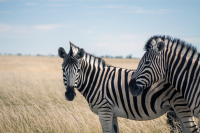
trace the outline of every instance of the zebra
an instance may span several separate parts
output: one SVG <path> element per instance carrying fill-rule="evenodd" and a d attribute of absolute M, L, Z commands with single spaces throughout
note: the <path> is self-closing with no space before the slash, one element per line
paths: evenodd
<path fill-rule="evenodd" d="M 99 60 L 102 58 L 97 58 L 97 63 L 94 56 L 92 57 L 94 61 L 91 61 L 91 56 L 88 61 L 81 59 L 89 55 L 82 49 L 78 49 L 74 55 L 72 48 L 73 47 L 70 43 L 70 50 L 68 54 L 65 52 L 64 48 L 60 47 L 58 51 L 58 55 L 63 59 L 62 67 L 63 73 L 63 79 L 64 85 L 66 89 L 65 96 L 68 101 L 73 101 L 76 95 L 75 88 L 84 96 L 87 101 L 92 112 L 98 115 L 102 128 L 103 132 L 119 132 L 117 117 L 121 117 L 134 120 L 149 120 L 154 119 L 163 115 L 172 107 L 175 111 L 182 123 L 182 127 L 185 132 L 197 131 L 196 125 L 194 121 L 194 117 L 191 115 L 190 110 L 187 105 L 183 97 L 169 84 L 164 80 L 152 85 L 149 89 L 146 89 L 142 95 L 137 97 L 133 97 L 130 93 L 128 89 L 128 84 L 130 80 L 132 75 L 136 71 L 127 69 L 110 66 L 103 62 Z M 101 65 L 104 67 L 101 67 L 97 65 Z M 174 94 L 172 96 L 168 94 Z M 183 110 L 179 110 L 180 107 Z"/>
<path fill-rule="evenodd" d="M 196 48 L 190 44 L 186 43 L 185 41 L 167 36 L 154 36 L 149 39 L 145 45 L 145 49 L 146 51 L 139 63 L 138 67 L 136 71 L 132 76 L 131 80 L 129 83 L 129 90 L 133 96 L 137 96 L 143 93 L 144 89 L 149 87 L 154 83 L 162 79 L 166 79 L 166 81 L 172 85 L 184 98 L 186 100 L 187 104 L 191 110 L 191 113 L 200 120 L 200 55 Z"/>

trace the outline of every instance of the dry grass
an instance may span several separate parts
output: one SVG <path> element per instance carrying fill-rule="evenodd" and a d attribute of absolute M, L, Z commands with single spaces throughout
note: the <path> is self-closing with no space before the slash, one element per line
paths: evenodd
<path fill-rule="evenodd" d="M 124 59 L 110 58 L 105 58 L 104 60 L 109 64 L 114 66 L 123 68 L 132 69 L 136 69 L 140 59 Z"/>
<path fill-rule="evenodd" d="M 62 80 L 62 75 L 61 66 L 62 60 L 58 57 L 34 57 L 12 56 L 0 56 L 0 133 L 37 133 L 41 133 L 45 132 L 52 133 L 70 133 L 79 132 L 91 133 L 102 132 L 98 116 L 91 112 L 86 101 L 78 91 L 76 97 L 73 102 L 66 101 L 64 96 L 65 90 Z M 166 123 L 166 117 L 164 116 L 151 121 L 137 121 L 118 118 L 120 128 L 120 132 L 151 133 L 169 132 L 169 128 Z M 136 68 L 139 60 L 123 59 L 105 59 L 109 64 L 120 67 L 129 68 Z"/>

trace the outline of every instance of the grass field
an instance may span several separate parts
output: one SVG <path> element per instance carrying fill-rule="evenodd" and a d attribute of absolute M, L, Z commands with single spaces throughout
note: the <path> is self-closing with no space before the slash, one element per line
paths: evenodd
<path fill-rule="evenodd" d="M 47 57 L 5 56 L 1 55 L 0 58 L 0 133 L 47 133 L 93 133 L 102 132 L 98 116 L 91 112 L 86 101 L 82 95 L 78 92 L 74 101 L 72 102 L 67 101 L 64 96 L 65 90 L 62 79 L 62 72 L 61 67 L 62 59 L 58 57 Z M 120 118 L 118 120 L 119 122 L 120 132 L 127 133 L 131 132 L 136 133 L 161 133 L 170 132 L 169 126 L 166 123 L 166 117 L 165 115 L 157 119 L 149 121 L 137 121 Z M 129 59 L 104 59 L 109 64 L 115 66 L 132 69 L 136 69 L 139 60 Z"/>

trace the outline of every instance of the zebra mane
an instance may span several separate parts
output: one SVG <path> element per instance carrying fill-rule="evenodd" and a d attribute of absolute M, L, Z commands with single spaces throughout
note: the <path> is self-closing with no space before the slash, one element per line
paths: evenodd
<path fill-rule="evenodd" d="M 153 47 L 151 43 L 153 40 L 157 42 L 162 41 L 166 42 L 165 43 L 165 47 L 167 47 L 171 49 L 176 50 L 176 52 L 181 52 L 181 54 L 183 54 L 187 53 L 187 56 L 193 58 L 193 59 L 197 59 L 200 60 L 200 53 L 198 52 L 196 47 L 190 44 L 185 42 L 185 41 L 175 38 L 173 38 L 169 36 L 165 36 L 157 35 L 158 36 L 153 36 L 150 38 L 149 39 L 145 45 L 144 50 L 147 51 L 148 49 L 152 49 Z"/>
<path fill-rule="evenodd" d="M 97 66 L 102 67 L 110 66 L 112 65 L 107 64 L 104 59 L 103 59 L 100 57 L 95 56 L 85 51 L 84 57 L 83 58 L 86 62 L 90 63 L 94 63 L 96 67 Z M 74 45 L 73 43 L 69 42 L 70 43 L 70 47 L 72 50 L 74 55 L 77 53 L 80 48 Z M 95 60 L 96 62 L 97 63 L 94 62 Z"/>

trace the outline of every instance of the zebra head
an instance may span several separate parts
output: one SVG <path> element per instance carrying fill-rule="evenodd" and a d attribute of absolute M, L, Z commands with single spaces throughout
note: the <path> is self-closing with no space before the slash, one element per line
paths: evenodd
<path fill-rule="evenodd" d="M 79 59 L 81 59 L 84 55 L 84 49 L 79 49 L 75 56 L 73 53 L 71 45 L 70 47 L 70 52 L 67 54 L 64 49 L 65 48 L 60 47 L 58 50 L 58 55 L 62 58 L 63 58 L 62 68 L 63 72 L 63 81 L 66 89 L 65 96 L 68 101 L 73 101 L 73 100 L 75 97 L 76 96 L 75 89 L 77 81 L 77 79 L 79 75 L 78 68 L 79 70 L 78 64 L 79 66 Z"/>
<path fill-rule="evenodd" d="M 164 71 L 162 69 L 162 59 L 160 51 L 163 50 L 165 45 L 161 39 L 162 38 L 157 38 L 156 40 L 154 39 L 151 40 L 151 42 L 146 44 L 145 47 L 146 51 L 139 63 L 137 69 L 134 74 L 133 74 L 129 83 L 129 89 L 130 93 L 134 96 L 137 96 L 142 94 L 144 89 L 150 86 L 154 83 L 160 79 L 162 79 L 164 75 Z"/>

